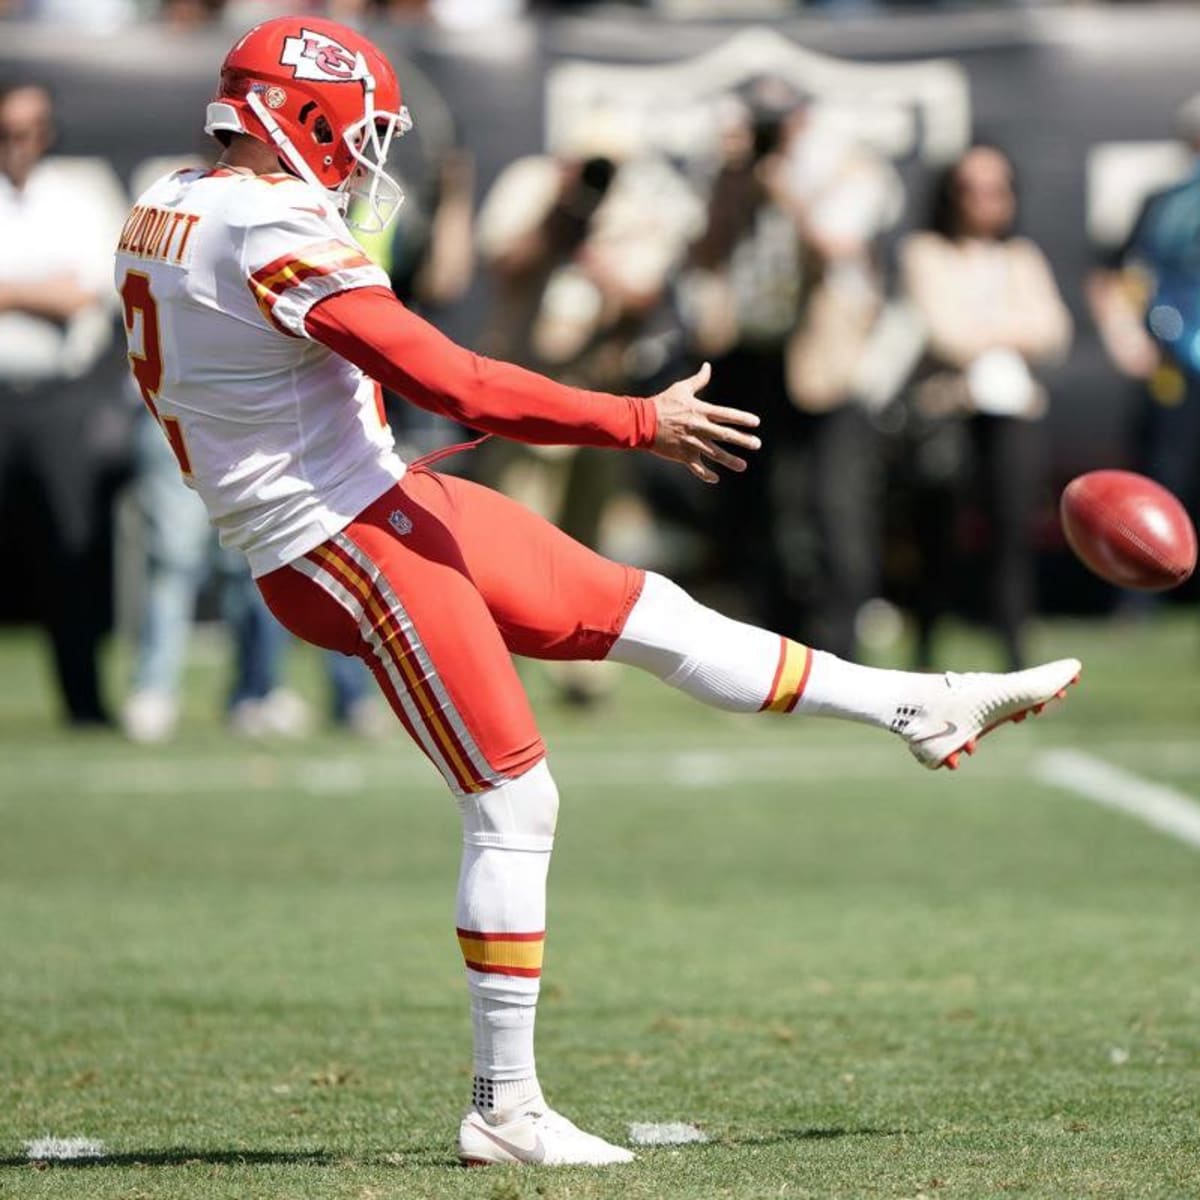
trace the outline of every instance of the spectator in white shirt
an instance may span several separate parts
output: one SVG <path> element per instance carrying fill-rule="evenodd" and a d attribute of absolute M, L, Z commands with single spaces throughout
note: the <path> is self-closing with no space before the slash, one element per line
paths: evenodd
<path fill-rule="evenodd" d="M 52 101 L 47 89 L 35 83 L 0 89 L 0 416 L 0 499 L 17 481 L 33 488 L 34 511 L 44 515 L 44 527 L 36 531 L 42 570 L 27 577 L 43 584 L 38 606 L 49 634 L 67 719 L 80 726 L 107 722 L 98 687 L 96 660 L 105 602 L 88 594 L 87 561 L 95 530 L 95 472 L 86 449 L 85 429 L 92 407 L 87 377 L 112 339 L 111 314 L 108 306 L 114 233 L 108 214 L 112 206 L 90 188 L 77 162 L 46 158 L 55 136 Z"/>

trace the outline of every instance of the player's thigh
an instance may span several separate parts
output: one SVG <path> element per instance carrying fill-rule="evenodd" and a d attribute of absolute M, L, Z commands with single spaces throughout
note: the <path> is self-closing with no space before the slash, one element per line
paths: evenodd
<path fill-rule="evenodd" d="M 537 514 L 496 491 L 462 479 L 418 469 L 404 478 L 403 494 L 450 526 L 466 565 L 506 643 L 514 653 L 541 659 L 603 659 L 620 633 L 642 587 L 644 572 L 608 559 L 576 541 Z"/>
<path fill-rule="evenodd" d="M 529 703 L 497 626 L 470 576 L 449 530 L 393 489 L 342 532 L 307 555 L 259 581 L 270 608 L 292 632 L 318 646 L 360 656 L 367 663 L 401 723 L 456 792 L 475 792 L 525 772 L 545 755 Z M 403 502 L 422 533 L 406 538 L 387 518 Z"/>

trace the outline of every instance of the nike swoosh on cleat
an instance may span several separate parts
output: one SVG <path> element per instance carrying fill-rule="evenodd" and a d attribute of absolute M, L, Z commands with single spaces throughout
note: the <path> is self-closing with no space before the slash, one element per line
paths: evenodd
<path fill-rule="evenodd" d="M 950 735 L 958 731 L 957 723 L 946 721 L 944 728 L 931 734 L 918 738 L 912 739 L 912 744 L 919 744 L 927 742 Z"/>
<path fill-rule="evenodd" d="M 522 1147 L 495 1134 L 483 1124 L 476 1124 L 475 1129 L 504 1150 L 520 1160 L 535 1163 L 543 1163 L 546 1156 L 544 1144 L 540 1136 L 535 1133 L 533 1146 L 527 1147 Z"/>

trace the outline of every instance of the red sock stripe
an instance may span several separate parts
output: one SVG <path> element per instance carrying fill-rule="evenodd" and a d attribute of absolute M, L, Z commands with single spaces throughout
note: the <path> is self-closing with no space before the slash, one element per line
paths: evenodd
<path fill-rule="evenodd" d="M 793 711 L 807 686 L 813 663 L 813 650 L 806 647 L 806 659 L 800 680 L 796 687 L 793 695 L 785 710 L 788 714 Z"/>
<path fill-rule="evenodd" d="M 777 664 L 771 685 L 759 711 L 766 711 L 775 700 L 787 657 L 788 645 L 788 640 L 780 636 L 780 648 Z"/>
<path fill-rule="evenodd" d="M 532 942 L 543 941 L 546 935 L 544 930 L 535 932 L 488 932 L 467 930 L 456 927 L 456 933 L 458 937 L 478 940 L 488 942 L 492 941 L 521 942 Z"/>
<path fill-rule="evenodd" d="M 464 964 L 468 969 L 485 974 L 496 974 L 528 978 L 539 978 L 542 973 L 541 967 L 527 967 L 511 965 L 497 965 L 475 961 L 464 958 Z"/>

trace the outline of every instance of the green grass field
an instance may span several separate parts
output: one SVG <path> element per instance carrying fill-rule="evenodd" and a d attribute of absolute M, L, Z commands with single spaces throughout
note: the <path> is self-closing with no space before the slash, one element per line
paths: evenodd
<path fill-rule="evenodd" d="M 822 721 L 738 719 L 706 711 L 631 673 L 610 709 L 587 716 L 556 711 L 533 676 L 563 797 L 539 1035 L 541 1074 L 550 1100 L 589 1129 L 624 1142 L 631 1121 L 689 1121 L 706 1131 L 708 1144 L 644 1150 L 635 1166 L 612 1170 L 462 1171 L 452 1145 L 468 1084 L 468 1025 L 451 915 L 458 843 L 455 813 L 432 772 L 403 741 L 366 745 L 322 734 L 299 744 L 249 745 L 223 737 L 213 715 L 219 668 L 204 656 L 190 670 L 188 727 L 170 747 L 142 751 L 106 734 L 72 738 L 54 729 L 38 643 L 28 633 L 0 637 L 0 1197 L 586 1198 L 591 1197 L 1116 1197 L 1200 1196 L 1200 850 L 1038 779 L 1047 751 L 1069 747 L 1200 799 L 1200 626 L 1180 617 L 1142 628 L 1055 623 L 1038 634 L 1039 654 L 1079 653 L 1086 675 L 1066 706 L 993 738 L 958 775 L 924 773 L 886 736 Z M 24 1143 L 46 1134 L 101 1139 L 109 1156 L 90 1165 L 29 1163 Z M 952 666 L 980 657 L 980 643 L 960 634 L 947 649 Z M 298 650 L 292 667 L 303 689 L 314 689 L 315 660 Z"/>

